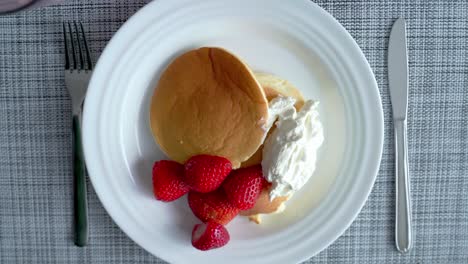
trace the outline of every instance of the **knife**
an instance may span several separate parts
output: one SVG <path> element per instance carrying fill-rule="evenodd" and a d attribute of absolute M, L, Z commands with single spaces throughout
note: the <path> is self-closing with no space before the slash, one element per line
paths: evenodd
<path fill-rule="evenodd" d="M 395 141 L 395 163 L 396 183 L 396 209 L 395 240 L 397 249 L 403 253 L 409 252 L 412 246 L 411 210 L 408 161 L 407 138 L 407 113 L 408 91 L 408 69 L 406 39 L 406 24 L 404 18 L 399 18 L 393 25 L 390 35 L 388 51 L 388 72 L 390 92 L 392 106 Z"/>

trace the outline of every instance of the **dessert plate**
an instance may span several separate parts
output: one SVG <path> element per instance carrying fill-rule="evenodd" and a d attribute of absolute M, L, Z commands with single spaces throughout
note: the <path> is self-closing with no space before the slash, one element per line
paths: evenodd
<path fill-rule="evenodd" d="M 98 61 L 89 87 L 85 105 L 83 130 L 85 156 L 92 183 L 103 205 L 114 220 L 129 237 L 152 254 L 172 263 L 289 263 L 303 261 L 323 250 L 341 235 L 358 215 L 372 188 L 379 168 L 383 142 L 383 114 L 378 88 L 370 67 L 355 41 L 335 19 L 311 1 L 303 0 L 286 1 L 282 0 L 158 0 L 150 3 L 127 21 L 111 40 Z M 230 244 L 220 249 L 203 252 L 197 250 L 190 245 L 191 230 L 198 221 L 191 213 L 185 197 L 168 204 L 156 201 L 152 196 L 151 170 L 153 161 L 165 158 L 151 135 L 148 119 L 150 98 L 161 73 L 171 60 L 185 51 L 202 46 L 218 46 L 228 49 L 242 58 L 255 70 L 274 74 L 289 80 L 301 90 L 306 98 L 320 100 L 320 112 L 324 127 L 325 141 L 320 151 L 316 171 L 307 185 L 290 200 L 284 213 L 264 217 L 264 223 L 257 225 L 240 216 L 228 225 L 231 236 Z"/>

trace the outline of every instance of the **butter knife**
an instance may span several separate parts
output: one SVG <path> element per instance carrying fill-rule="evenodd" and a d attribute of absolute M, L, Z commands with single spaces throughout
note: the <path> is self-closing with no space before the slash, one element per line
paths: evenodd
<path fill-rule="evenodd" d="M 403 253 L 409 252 L 412 246 L 411 208 L 410 195 L 410 185 L 408 163 L 407 136 L 407 113 L 408 91 L 408 68 L 406 38 L 406 26 L 404 18 L 399 18 L 394 24 L 390 35 L 388 51 L 388 72 L 390 92 L 392 106 L 395 141 L 395 151 L 396 195 L 396 208 L 395 239 L 397 249 Z"/>

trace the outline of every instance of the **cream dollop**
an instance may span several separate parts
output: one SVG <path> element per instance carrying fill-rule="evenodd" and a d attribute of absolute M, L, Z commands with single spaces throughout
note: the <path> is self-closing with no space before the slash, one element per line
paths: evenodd
<path fill-rule="evenodd" d="M 262 166 L 264 176 L 268 182 L 273 184 L 270 194 L 271 201 L 277 197 L 293 195 L 295 191 L 299 190 L 311 178 L 316 167 L 317 152 L 324 141 L 323 128 L 319 118 L 318 108 L 318 102 L 311 100 L 306 101 L 300 111 L 296 112 L 294 105 L 296 100 L 291 97 L 282 97 L 281 96 L 272 100 L 269 104 L 269 117 L 265 126 L 268 130 L 276 121 L 276 128 L 264 143 Z"/>

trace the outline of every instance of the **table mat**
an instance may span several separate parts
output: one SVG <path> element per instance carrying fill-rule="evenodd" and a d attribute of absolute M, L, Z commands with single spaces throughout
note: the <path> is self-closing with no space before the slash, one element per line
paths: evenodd
<path fill-rule="evenodd" d="M 385 121 L 385 140 L 381 166 L 373 191 L 362 211 L 349 229 L 331 246 L 304 263 L 468 263 L 468 6 L 466 1 L 336 1 L 318 0 L 314 1 L 330 13 L 350 32 L 364 52 L 375 74 L 382 98 Z M 65 20 L 78 19 L 84 22 L 93 58 L 97 58 L 111 37 L 125 21 L 148 1 L 75 0 L 0 17 L 0 263 L 166 263 L 139 247 L 118 228 L 101 205 L 91 185 L 89 185 L 89 208 L 90 242 L 86 248 L 76 248 L 72 241 L 71 103 L 64 85 L 61 23 Z M 394 156 L 390 101 L 388 87 L 386 56 L 389 31 L 394 20 L 403 15 L 407 20 L 410 83 L 408 129 L 415 248 L 409 254 L 403 255 L 397 252 L 394 246 Z"/>

